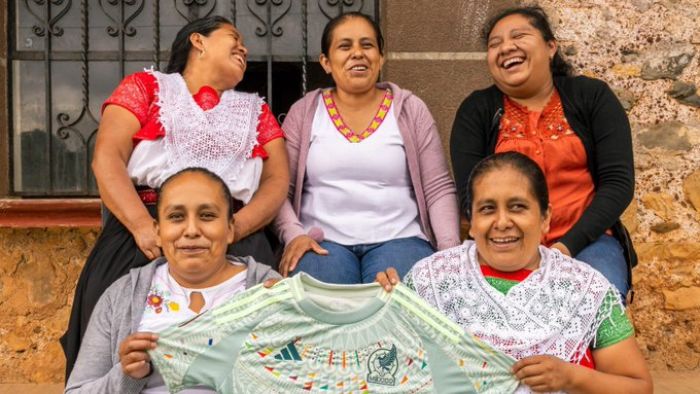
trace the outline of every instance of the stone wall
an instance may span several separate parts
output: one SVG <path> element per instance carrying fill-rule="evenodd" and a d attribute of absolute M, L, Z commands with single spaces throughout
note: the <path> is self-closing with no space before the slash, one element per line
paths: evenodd
<path fill-rule="evenodd" d="M 634 272 L 635 300 L 630 309 L 639 335 L 638 340 L 653 369 L 691 370 L 700 368 L 700 102 L 696 86 L 700 81 L 700 3 L 696 0 L 630 0 L 615 2 L 604 0 L 576 0 L 572 1 L 540 1 L 552 18 L 560 44 L 568 58 L 580 73 L 603 79 L 613 86 L 627 110 L 633 129 L 636 171 L 636 188 L 635 199 L 625 215 L 624 222 L 631 229 L 641 262 Z"/>
<path fill-rule="evenodd" d="M 0 312 L 0 383 L 59 383 L 63 381 L 65 360 L 58 340 L 65 330 L 73 297 L 73 291 L 81 268 L 96 238 L 97 229 L 14 229 L 0 228 Z"/>

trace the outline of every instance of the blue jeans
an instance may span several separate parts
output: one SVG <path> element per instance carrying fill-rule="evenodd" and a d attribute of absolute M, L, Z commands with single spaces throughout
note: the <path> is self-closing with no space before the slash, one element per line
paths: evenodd
<path fill-rule="evenodd" d="M 613 237 L 604 233 L 601 237 L 586 247 L 577 254 L 575 258 L 588 264 L 603 274 L 607 280 L 613 284 L 622 295 L 622 301 L 625 302 L 627 292 L 629 291 L 630 285 L 628 281 L 628 267 L 620 243 Z"/>
<path fill-rule="evenodd" d="M 319 244 L 330 253 L 326 256 L 322 256 L 310 251 L 304 255 L 291 275 L 304 272 L 325 283 L 347 284 L 370 283 L 374 281 L 377 273 L 392 267 L 396 269 L 402 278 L 417 261 L 433 254 L 434 250 L 429 242 L 417 237 L 410 237 L 391 240 L 381 243 L 350 245 L 343 245 L 329 241 L 324 241 Z"/>

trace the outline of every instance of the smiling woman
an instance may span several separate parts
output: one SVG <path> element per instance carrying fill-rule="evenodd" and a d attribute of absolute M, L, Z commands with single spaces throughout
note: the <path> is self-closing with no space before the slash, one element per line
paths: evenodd
<path fill-rule="evenodd" d="M 158 372 L 153 370 L 146 352 L 155 347 L 159 332 L 171 326 L 191 319 L 201 313 L 227 301 L 240 292 L 266 280 L 280 278 L 269 266 L 257 263 L 253 258 L 226 255 L 227 247 L 234 239 L 234 219 L 231 193 L 223 180 L 214 173 L 202 168 L 187 168 L 173 175 L 163 183 L 157 202 L 156 242 L 162 248 L 164 256 L 142 267 L 135 268 L 112 285 L 99 300 L 89 325 L 74 369 L 66 385 L 66 393 L 123 393 L 164 392 L 168 390 Z M 196 388 L 182 392 L 198 393 L 215 392 L 206 388 Z"/>
<path fill-rule="evenodd" d="M 517 360 L 512 371 L 521 384 L 519 392 L 549 392 L 608 393 L 613 386 L 618 393 L 648 393 L 652 391 L 651 376 L 634 339 L 634 328 L 626 315 L 617 290 L 603 275 L 588 265 L 538 244 L 549 229 L 550 207 L 544 174 L 535 162 L 519 152 L 505 152 L 489 156 L 476 165 L 469 179 L 466 193 L 467 217 L 472 223 L 470 234 L 474 239 L 454 248 L 439 252 L 418 262 L 405 277 L 405 283 L 416 291 L 420 296 L 470 333 Z M 378 275 L 378 281 L 387 289 L 399 279 L 392 270 Z"/>
<path fill-rule="evenodd" d="M 418 97 L 394 84 L 377 82 L 384 62 L 384 41 L 377 22 L 360 13 L 346 13 L 331 20 L 324 29 L 320 62 L 323 68 L 334 79 L 335 87 L 313 91 L 292 106 L 283 124 L 290 161 L 292 193 L 274 223 L 286 247 L 279 268 L 283 275 L 305 272 L 325 282 L 350 284 L 372 282 L 377 274 L 390 265 L 405 274 L 415 262 L 439 249 L 459 244 L 458 217 L 454 185 L 450 177 L 435 122 L 426 106 Z"/>

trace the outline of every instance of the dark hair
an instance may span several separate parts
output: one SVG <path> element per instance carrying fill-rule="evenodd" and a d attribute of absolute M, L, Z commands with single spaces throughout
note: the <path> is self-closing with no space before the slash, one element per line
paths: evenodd
<path fill-rule="evenodd" d="M 192 46 L 190 39 L 190 34 L 197 33 L 206 36 L 223 25 L 234 25 L 229 19 L 221 16 L 210 16 L 203 18 L 197 19 L 187 24 L 179 30 L 172 44 L 170 58 L 165 70 L 166 73 L 182 73 L 186 66 Z"/>
<path fill-rule="evenodd" d="M 520 15 L 528 19 L 529 23 L 541 33 L 545 42 L 556 41 L 554 34 L 545 11 L 540 6 L 523 6 L 519 7 L 508 8 L 501 11 L 490 18 L 486 23 L 482 32 L 482 38 L 485 44 L 488 45 L 488 39 L 495 25 L 502 19 L 511 15 Z M 573 72 L 573 68 L 563 57 L 560 52 L 558 48 L 551 62 L 550 67 L 553 76 L 570 76 Z"/>
<path fill-rule="evenodd" d="M 199 167 L 190 167 L 183 169 L 168 177 L 161 185 L 158 194 L 156 205 L 157 212 L 160 212 L 160 208 L 162 201 L 162 197 L 165 191 L 171 182 L 182 175 L 190 173 L 201 174 L 207 177 L 219 185 L 222 196 L 227 205 L 227 214 L 228 219 L 232 219 L 234 214 L 233 199 L 230 190 L 222 178 L 213 172 L 207 169 Z"/>
<path fill-rule="evenodd" d="M 463 209 L 468 220 L 471 220 L 472 214 L 472 205 L 474 197 L 474 185 L 483 176 L 493 171 L 508 167 L 514 169 L 519 172 L 528 179 L 532 193 L 538 202 L 542 215 L 545 215 L 549 205 L 549 197 L 547 185 L 544 174 L 538 165 L 532 159 L 521 153 L 513 151 L 493 154 L 481 160 L 472 170 L 468 181 L 465 202 Z"/>
<path fill-rule="evenodd" d="M 377 22 L 370 17 L 360 12 L 348 12 L 339 15 L 329 21 L 324 28 L 322 35 L 321 49 L 323 54 L 327 57 L 329 56 L 329 52 L 332 40 L 332 34 L 337 27 L 348 19 L 353 18 L 359 18 L 363 19 L 369 23 L 374 31 L 379 51 L 383 56 L 384 50 L 384 39 L 380 27 Z"/>

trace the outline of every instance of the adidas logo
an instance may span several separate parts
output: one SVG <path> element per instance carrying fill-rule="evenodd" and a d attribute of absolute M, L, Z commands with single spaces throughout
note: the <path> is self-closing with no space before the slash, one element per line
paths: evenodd
<path fill-rule="evenodd" d="M 274 359 L 278 360 L 297 361 L 303 361 L 296 348 L 295 343 L 296 339 L 288 344 L 278 352 L 274 355 Z"/>

